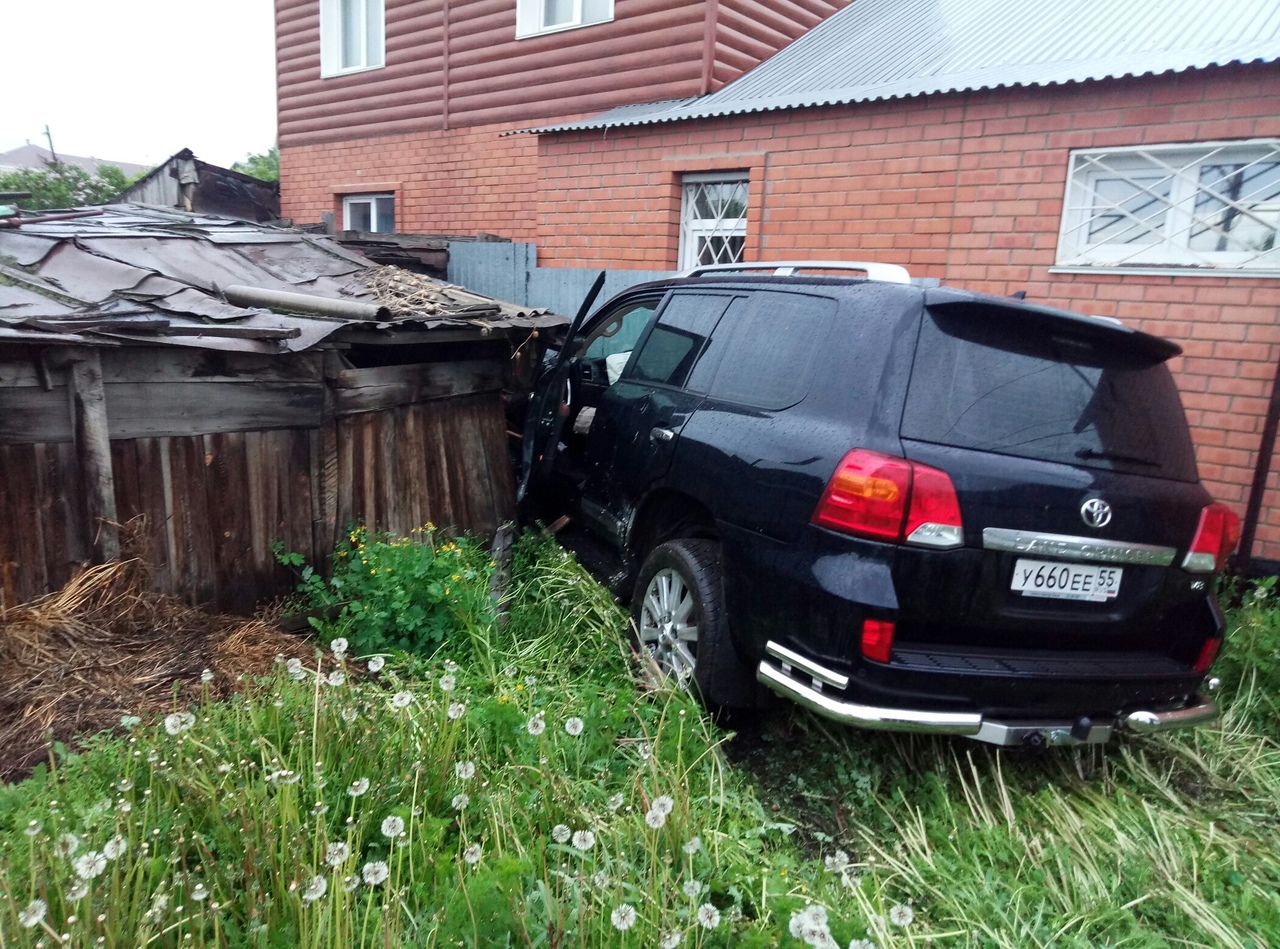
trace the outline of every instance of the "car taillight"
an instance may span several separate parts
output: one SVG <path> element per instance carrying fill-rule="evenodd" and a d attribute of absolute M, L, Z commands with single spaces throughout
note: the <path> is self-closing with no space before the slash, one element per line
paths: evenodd
<path fill-rule="evenodd" d="M 953 483 L 945 472 L 916 462 L 863 449 L 856 449 L 847 453 L 836 468 L 812 517 L 813 524 L 834 530 L 887 541 L 939 548 L 960 547 L 963 543 L 963 529 L 958 500 Z"/>
<path fill-rule="evenodd" d="M 1182 566 L 1186 571 L 1208 573 L 1222 571 L 1239 542 L 1241 525 L 1239 517 L 1227 506 L 1215 501 L 1203 509 L 1196 532 Z"/>
<path fill-rule="evenodd" d="M 1193 668 L 1196 673 L 1207 673 L 1216 659 L 1222 643 L 1222 638 L 1212 638 L 1205 641 Z"/>
<path fill-rule="evenodd" d="M 861 641 L 861 650 L 863 655 L 870 659 L 884 663 L 889 663 L 896 625 L 891 621 L 871 619 L 865 619 L 863 623 Z"/>

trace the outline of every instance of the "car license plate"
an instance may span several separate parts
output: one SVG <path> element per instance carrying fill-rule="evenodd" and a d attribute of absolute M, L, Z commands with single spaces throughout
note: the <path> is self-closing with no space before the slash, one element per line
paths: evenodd
<path fill-rule="evenodd" d="M 1014 568 L 1011 590 L 1026 596 L 1081 600 L 1095 602 L 1104 602 L 1117 596 L 1123 571 L 1117 567 L 1098 565 L 1069 564 L 1018 558 Z"/>

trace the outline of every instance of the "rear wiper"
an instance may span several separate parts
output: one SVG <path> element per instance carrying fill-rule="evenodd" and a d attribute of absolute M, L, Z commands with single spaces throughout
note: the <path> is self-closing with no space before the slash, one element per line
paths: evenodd
<path fill-rule="evenodd" d="M 1139 465 L 1159 467 L 1161 462 L 1122 453 L 1096 450 L 1091 448 L 1081 448 L 1074 453 L 1076 457 L 1083 459 L 1095 459 L 1108 460 Z"/>

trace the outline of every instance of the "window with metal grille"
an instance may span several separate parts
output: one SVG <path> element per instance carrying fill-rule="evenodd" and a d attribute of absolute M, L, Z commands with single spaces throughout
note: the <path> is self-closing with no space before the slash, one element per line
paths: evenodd
<path fill-rule="evenodd" d="M 1119 268 L 1168 267 L 1209 268 L 1242 273 L 1280 270 L 1280 140 L 1255 141 L 1077 151 L 1072 153 L 1057 261 L 1060 266 L 1105 266 Z"/>
<path fill-rule="evenodd" d="M 517 38 L 570 29 L 614 20 L 614 0 L 517 0 Z"/>
<path fill-rule="evenodd" d="M 724 175 L 693 174 L 684 176 L 679 258 L 681 269 L 720 263 L 738 263 L 743 261 L 747 229 L 748 180 L 745 174 Z"/>
<path fill-rule="evenodd" d="M 321 51 L 321 75 L 326 77 L 383 66 L 385 57 L 385 31 L 384 0 L 320 0 Z"/>

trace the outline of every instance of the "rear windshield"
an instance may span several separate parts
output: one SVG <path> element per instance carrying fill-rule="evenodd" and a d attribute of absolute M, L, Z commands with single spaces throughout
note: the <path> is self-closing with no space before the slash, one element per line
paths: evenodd
<path fill-rule="evenodd" d="M 900 433 L 904 438 L 1016 456 L 1191 481 L 1198 480 L 1193 449 L 1176 387 L 1164 362 L 1113 331 L 1071 326 L 1064 320 L 1028 319 L 1017 311 L 991 307 L 925 312 Z"/>

